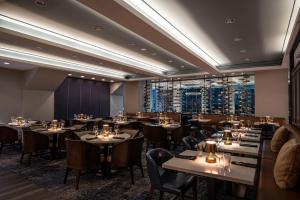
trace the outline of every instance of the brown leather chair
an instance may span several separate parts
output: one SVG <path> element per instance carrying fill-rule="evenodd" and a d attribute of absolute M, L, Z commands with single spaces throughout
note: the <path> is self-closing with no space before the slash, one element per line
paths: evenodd
<path fill-rule="evenodd" d="M 182 142 L 182 138 L 186 136 L 189 136 L 190 132 L 190 126 L 188 125 L 182 125 L 181 127 L 176 129 L 172 131 L 171 138 L 171 139 L 174 143 L 174 147 L 176 148 L 176 146 Z"/>
<path fill-rule="evenodd" d="M 133 185 L 134 183 L 134 166 L 138 166 L 140 168 L 143 178 L 144 176 L 143 169 L 142 167 L 141 156 L 143 145 L 144 137 L 142 136 L 138 136 L 140 137 L 133 138 L 120 143 L 113 146 L 111 155 L 112 167 L 117 169 L 128 168 L 130 169 L 131 179 Z"/>
<path fill-rule="evenodd" d="M 26 154 L 30 154 L 28 156 L 28 165 L 32 164 L 31 163 L 31 158 L 34 152 L 35 153 L 40 153 L 38 152 L 49 150 L 49 137 L 40 133 L 33 131 L 29 130 L 25 130 L 24 132 L 23 130 L 23 146 L 22 153 L 20 161 L 22 163 L 24 155 Z"/>
<path fill-rule="evenodd" d="M 4 144 L 15 144 L 17 141 L 20 145 L 21 144 L 20 140 L 18 138 L 18 131 L 10 127 L 4 126 L 0 126 L 0 153 L 2 153 L 2 151 Z"/>
<path fill-rule="evenodd" d="M 143 124 L 143 133 L 146 139 L 146 153 L 148 150 L 148 148 L 152 143 L 153 147 L 153 148 L 160 147 L 165 146 L 163 147 L 167 147 L 167 130 L 160 126 L 149 125 L 147 124 Z"/>
<path fill-rule="evenodd" d="M 84 141 L 78 140 L 74 140 L 66 139 L 67 161 L 66 174 L 65 172 L 64 184 L 66 184 L 67 180 L 68 173 L 71 169 L 76 171 L 76 177 L 75 188 L 78 189 L 79 181 L 81 174 L 83 171 L 92 170 L 98 170 L 100 165 L 100 149 L 98 146 L 90 144 Z"/>
<path fill-rule="evenodd" d="M 66 149 L 66 139 L 80 140 L 79 136 L 78 136 L 73 132 L 75 131 L 70 130 L 63 133 L 59 134 L 58 133 L 58 138 L 57 142 L 58 150 L 61 151 L 65 151 Z"/>

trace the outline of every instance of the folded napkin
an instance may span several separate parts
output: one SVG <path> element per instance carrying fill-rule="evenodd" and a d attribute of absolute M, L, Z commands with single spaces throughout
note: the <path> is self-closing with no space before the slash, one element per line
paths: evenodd
<path fill-rule="evenodd" d="M 253 168 L 257 168 L 257 165 L 252 163 L 248 163 L 235 161 L 232 161 L 231 164 L 242 166 L 247 167 Z"/>
<path fill-rule="evenodd" d="M 240 143 L 240 146 L 251 147 L 258 147 L 257 144 L 250 144 Z"/>
<path fill-rule="evenodd" d="M 196 156 L 180 155 L 175 155 L 176 158 L 184 159 L 191 160 L 195 160 L 196 158 Z"/>
<path fill-rule="evenodd" d="M 124 139 L 126 138 L 122 137 L 114 136 L 113 139 Z"/>
<path fill-rule="evenodd" d="M 95 137 L 87 137 L 86 140 L 92 140 L 97 139 L 96 135 Z"/>
<path fill-rule="evenodd" d="M 254 134 L 245 134 L 245 136 L 250 137 L 258 137 L 258 135 Z"/>

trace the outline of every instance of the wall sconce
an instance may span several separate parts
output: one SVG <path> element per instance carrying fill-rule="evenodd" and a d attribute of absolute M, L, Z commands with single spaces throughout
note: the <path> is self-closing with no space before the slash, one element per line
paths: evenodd
<path fill-rule="evenodd" d="M 206 158 L 206 162 L 209 163 L 216 163 L 215 150 L 216 152 L 216 142 L 214 141 L 206 141 L 205 151 L 209 154 L 208 155 Z"/>

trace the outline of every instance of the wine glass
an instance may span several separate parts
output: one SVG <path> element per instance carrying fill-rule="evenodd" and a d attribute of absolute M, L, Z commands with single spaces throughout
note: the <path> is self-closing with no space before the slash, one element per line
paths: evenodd
<path fill-rule="evenodd" d="M 226 172 L 230 173 L 231 159 L 231 155 L 229 154 L 223 154 L 223 164 L 225 174 Z"/>

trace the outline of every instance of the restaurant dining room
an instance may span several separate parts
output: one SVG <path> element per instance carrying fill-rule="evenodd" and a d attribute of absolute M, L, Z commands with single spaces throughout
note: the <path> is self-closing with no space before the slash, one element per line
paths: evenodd
<path fill-rule="evenodd" d="M 0 0 L 0 200 L 171 200 L 175 199 L 212 200 L 300 200 L 300 0 L 88 0 Z"/>

